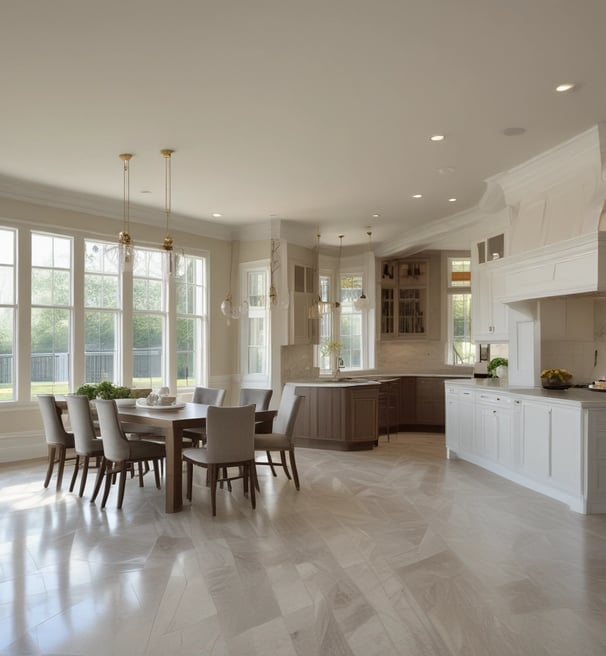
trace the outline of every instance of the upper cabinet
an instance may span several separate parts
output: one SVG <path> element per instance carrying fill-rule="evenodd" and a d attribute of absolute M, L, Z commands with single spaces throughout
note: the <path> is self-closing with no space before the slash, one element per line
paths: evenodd
<path fill-rule="evenodd" d="M 427 332 L 428 262 L 424 260 L 407 260 L 403 261 L 383 261 L 381 272 L 381 333 L 383 337 L 425 337 Z"/>

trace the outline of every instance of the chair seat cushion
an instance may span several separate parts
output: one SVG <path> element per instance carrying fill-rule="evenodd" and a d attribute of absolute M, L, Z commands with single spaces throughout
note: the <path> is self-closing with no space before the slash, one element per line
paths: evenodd
<path fill-rule="evenodd" d="M 191 461 L 191 462 L 203 465 L 208 465 L 208 451 L 204 448 L 194 448 L 189 448 L 183 449 L 182 454 L 183 459 Z"/>
<path fill-rule="evenodd" d="M 290 449 L 291 445 L 290 441 L 287 436 L 281 434 L 270 433 L 266 434 L 255 434 L 254 445 L 256 450 L 275 450 Z"/>
<path fill-rule="evenodd" d="M 144 440 L 129 441 L 130 453 L 131 459 L 136 460 L 145 459 L 165 458 L 165 448 L 164 444 L 161 444 L 150 442 Z"/>
<path fill-rule="evenodd" d="M 104 455 L 103 448 L 103 443 L 101 439 L 96 438 L 92 439 L 85 452 L 80 452 L 76 449 L 77 454 L 83 456 L 95 457 Z"/>

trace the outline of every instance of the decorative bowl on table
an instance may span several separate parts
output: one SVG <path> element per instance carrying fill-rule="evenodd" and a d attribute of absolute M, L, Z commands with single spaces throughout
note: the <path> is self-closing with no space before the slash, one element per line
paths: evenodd
<path fill-rule="evenodd" d="M 562 369 L 550 369 L 541 371 L 541 381 L 543 389 L 556 390 L 564 390 L 570 388 L 572 385 L 572 374 L 566 370 Z"/>

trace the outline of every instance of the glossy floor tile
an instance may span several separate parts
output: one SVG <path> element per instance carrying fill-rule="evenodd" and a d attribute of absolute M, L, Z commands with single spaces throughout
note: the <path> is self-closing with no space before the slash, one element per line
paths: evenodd
<path fill-rule="evenodd" d="M 254 512 L 236 481 L 233 492 L 218 491 L 218 517 L 211 518 L 207 488 L 195 486 L 193 503 L 177 514 L 164 514 L 164 497 L 148 475 L 142 489 L 135 479 L 128 481 L 123 511 L 116 510 L 113 490 L 106 511 L 71 493 L 43 489 L 45 462 L 0 465 L 0 655 L 102 655 L 355 656 L 604 656 L 606 647 L 606 516 L 579 516 L 557 502 L 530 491 L 465 462 L 444 460 L 444 435 L 399 434 L 372 452 L 343 453 L 305 449 L 296 451 L 302 483 L 300 493 L 281 473 L 274 479 L 266 467 L 259 469 L 261 492 Z M 95 477 L 91 475 L 86 494 L 90 495 Z"/>

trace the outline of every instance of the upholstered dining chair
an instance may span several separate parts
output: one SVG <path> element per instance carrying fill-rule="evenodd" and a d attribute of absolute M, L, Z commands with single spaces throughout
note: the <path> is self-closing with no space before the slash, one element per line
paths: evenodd
<path fill-rule="evenodd" d="M 165 445 L 161 444 L 139 440 L 128 440 L 121 425 L 115 400 L 103 400 L 97 399 L 95 402 L 103 445 L 105 464 L 105 486 L 102 501 L 101 508 L 105 507 L 114 476 L 119 474 L 119 483 L 117 508 L 121 510 L 124 495 L 127 471 L 132 464 L 147 461 L 152 461 L 157 489 L 161 489 L 160 480 L 160 460 L 165 457 Z M 96 486 L 91 500 L 94 501 L 100 489 Z"/>
<path fill-rule="evenodd" d="M 275 477 L 274 465 L 279 465 L 271 459 L 271 452 L 279 452 L 280 456 L 279 466 L 283 468 L 288 479 L 292 479 L 286 462 L 286 452 L 288 452 L 293 477 L 296 489 L 300 490 L 298 471 L 296 465 L 293 433 L 296 420 L 303 397 L 295 395 L 293 386 L 289 385 L 284 387 L 277 415 L 274 420 L 272 433 L 255 434 L 255 451 L 265 451 L 268 456 L 268 461 L 257 461 L 256 465 L 269 465 Z"/>
<path fill-rule="evenodd" d="M 48 455 L 49 459 L 47 471 L 43 487 L 47 488 L 51 479 L 55 462 L 58 463 L 56 487 L 57 492 L 61 490 L 64 467 L 67 456 L 67 449 L 74 449 L 74 439 L 73 434 L 66 431 L 61 418 L 62 411 L 56 404 L 55 396 L 51 394 L 42 394 L 36 396 L 38 401 L 42 417 L 46 441 L 48 448 Z M 76 472 L 73 473 L 71 487 L 73 487 Z"/>
<path fill-rule="evenodd" d="M 210 388 L 197 386 L 193 389 L 192 402 L 211 406 L 222 406 L 226 395 L 226 390 L 221 388 Z M 206 432 L 203 426 L 196 428 L 190 428 L 183 430 L 182 434 L 183 438 L 190 441 L 193 447 L 198 447 L 200 443 L 204 444 L 206 440 Z"/>
<path fill-rule="evenodd" d="M 97 475 L 97 481 L 100 485 L 105 468 L 103 446 L 102 440 L 96 437 L 95 429 L 90 407 L 90 399 L 84 395 L 66 395 L 66 401 L 70 425 L 73 432 L 76 456 L 74 473 L 70 487 L 70 493 L 73 489 L 79 470 L 81 458 L 83 460 L 79 496 L 83 496 L 88 474 L 90 458 L 96 459 L 98 468 Z"/>
<path fill-rule="evenodd" d="M 268 410 L 270 401 L 273 393 L 273 389 L 245 388 L 241 388 L 239 404 L 242 406 L 247 405 L 254 404 L 256 411 L 263 411 Z"/>
<path fill-rule="evenodd" d="M 232 467 L 238 467 L 238 474 L 227 480 L 242 478 L 245 497 L 249 492 L 252 508 L 256 508 L 256 498 L 255 494 L 256 478 L 254 455 L 254 437 L 255 405 L 247 406 L 228 407 L 212 406 L 208 408 L 206 423 L 206 448 L 184 448 L 182 456 L 187 468 L 187 499 L 192 501 L 193 477 L 193 466 L 197 465 L 207 469 L 207 480 L 210 488 L 212 516 L 216 516 L 216 489 L 220 471 Z"/>

